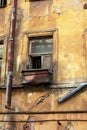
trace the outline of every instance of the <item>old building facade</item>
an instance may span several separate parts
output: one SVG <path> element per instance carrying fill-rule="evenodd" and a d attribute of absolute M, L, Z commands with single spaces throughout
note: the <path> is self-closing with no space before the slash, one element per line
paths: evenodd
<path fill-rule="evenodd" d="M 87 0 L 17 0 L 17 5 L 15 13 L 14 3 L 16 0 L 0 0 L 0 98 L 1 96 L 0 105 L 0 129 L 3 130 L 42 130 L 46 129 L 55 130 L 79 130 L 86 129 L 87 125 L 87 107 L 86 103 L 87 85 L 87 17 Z M 11 109 L 5 108 L 7 95 L 9 97 L 6 87 L 8 87 L 8 71 L 9 66 L 12 66 L 11 72 L 12 76 L 11 91 Z M 73 94 L 69 95 L 70 96 L 72 95 L 69 99 L 61 103 L 57 101 L 71 90 L 76 90 L 76 94 L 73 96 Z M 15 32 L 13 41 L 11 35 L 12 30 Z M 9 63 L 9 54 L 11 53 L 13 57 L 10 57 L 11 61 Z M 15 17 L 15 23 L 16 24 L 12 23 Z M 14 44 L 12 48 L 10 48 L 12 44 Z M 78 87 L 78 90 L 75 89 Z"/>

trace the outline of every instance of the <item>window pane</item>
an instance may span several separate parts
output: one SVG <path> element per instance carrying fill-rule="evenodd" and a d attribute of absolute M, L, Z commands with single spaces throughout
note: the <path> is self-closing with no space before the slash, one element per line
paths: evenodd
<path fill-rule="evenodd" d="M 3 45 L 0 45 L 0 57 L 2 57 L 3 49 Z"/>
<path fill-rule="evenodd" d="M 52 53 L 52 47 L 53 43 L 52 45 L 53 41 L 52 38 L 42 38 L 40 39 L 39 37 L 38 39 L 34 39 L 30 40 L 31 48 L 31 53 L 39 54 L 40 52 L 40 54 L 43 53 Z"/>
<path fill-rule="evenodd" d="M 42 68 L 51 68 L 52 64 L 52 55 L 51 54 L 49 55 L 43 55 L 43 61 Z"/>
<path fill-rule="evenodd" d="M 1 74 L 1 70 L 2 60 L 0 60 L 0 72 Z"/>

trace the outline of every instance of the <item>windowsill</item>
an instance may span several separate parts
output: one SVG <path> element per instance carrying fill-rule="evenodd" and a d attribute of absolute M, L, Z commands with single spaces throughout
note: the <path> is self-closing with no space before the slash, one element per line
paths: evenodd
<path fill-rule="evenodd" d="M 22 72 L 20 73 L 27 72 L 32 72 L 39 71 L 43 71 L 47 70 L 48 71 L 50 69 L 46 68 L 41 68 L 39 69 L 28 69 L 22 70 Z"/>
<path fill-rule="evenodd" d="M 47 69 L 26 69 L 21 71 L 23 72 L 21 72 L 23 76 L 23 84 L 28 84 L 28 83 L 32 85 L 41 84 L 46 84 L 51 83 L 51 79 L 52 73 L 49 72 L 49 69 L 45 68 Z"/>

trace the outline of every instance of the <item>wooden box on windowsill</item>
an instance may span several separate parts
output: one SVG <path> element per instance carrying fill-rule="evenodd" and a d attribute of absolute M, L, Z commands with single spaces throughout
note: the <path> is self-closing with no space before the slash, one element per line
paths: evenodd
<path fill-rule="evenodd" d="M 24 69 L 26 70 L 22 70 L 23 80 L 23 84 L 28 84 L 28 83 L 32 85 L 43 84 L 50 84 L 51 82 L 51 75 L 52 75 L 49 71 L 48 69 Z"/>

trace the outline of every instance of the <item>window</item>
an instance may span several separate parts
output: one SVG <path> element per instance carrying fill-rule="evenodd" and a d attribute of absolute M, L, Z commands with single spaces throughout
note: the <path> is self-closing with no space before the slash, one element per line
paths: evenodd
<path fill-rule="evenodd" d="M 3 47 L 3 41 L 0 41 L 0 80 L 1 78 L 1 73 L 2 63 L 2 59 Z"/>
<path fill-rule="evenodd" d="M 87 9 L 87 3 L 85 3 L 83 7 L 85 9 Z"/>
<path fill-rule="evenodd" d="M 53 37 L 51 36 L 40 36 L 38 37 L 31 37 L 29 40 L 30 44 L 29 45 L 29 55 L 31 64 L 31 68 L 33 69 L 37 69 L 40 68 L 38 69 L 43 68 L 50 68 L 52 64 L 52 57 L 53 43 Z"/>
<path fill-rule="evenodd" d="M 6 7 L 7 3 L 7 0 L 0 0 L 0 8 Z"/>

